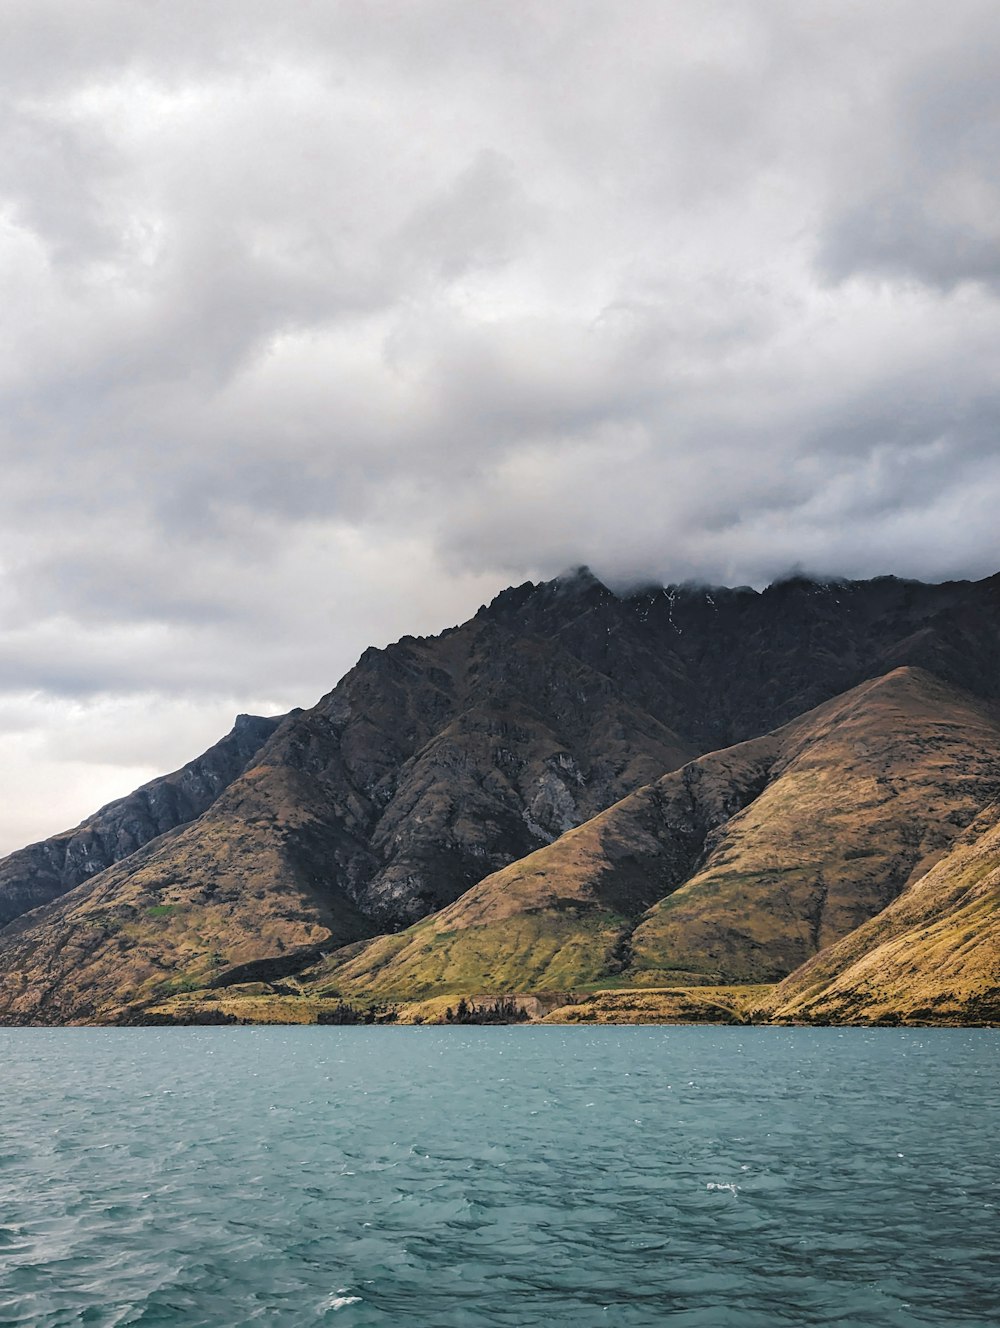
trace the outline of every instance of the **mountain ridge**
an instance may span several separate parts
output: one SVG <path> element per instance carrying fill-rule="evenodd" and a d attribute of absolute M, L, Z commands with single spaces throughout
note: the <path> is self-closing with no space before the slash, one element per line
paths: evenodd
<path fill-rule="evenodd" d="M 41 906 L 138 850 L 152 839 L 200 816 L 224 788 L 237 777 L 286 716 L 268 717 L 239 714 L 230 732 L 200 755 L 168 775 L 156 777 L 124 797 L 113 800 L 69 830 L 19 849 L 0 860 L 0 930 L 23 913 Z"/>

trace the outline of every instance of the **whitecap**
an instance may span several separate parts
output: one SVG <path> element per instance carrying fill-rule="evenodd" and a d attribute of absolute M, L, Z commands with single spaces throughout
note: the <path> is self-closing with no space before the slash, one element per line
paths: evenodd
<path fill-rule="evenodd" d="M 331 1310 L 336 1311 L 349 1305 L 358 1303 L 363 1299 L 359 1296 L 347 1294 L 347 1288 L 339 1288 L 336 1292 L 332 1293 L 317 1306 L 317 1312 L 324 1313 Z"/>

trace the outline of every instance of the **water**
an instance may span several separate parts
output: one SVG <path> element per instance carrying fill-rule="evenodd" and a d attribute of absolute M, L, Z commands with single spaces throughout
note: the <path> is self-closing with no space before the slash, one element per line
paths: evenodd
<path fill-rule="evenodd" d="M 52 1328 L 74 1325 L 315 1325 L 438 1328 L 463 1325 L 767 1328 L 820 1324 L 996 1328 L 1000 1315 L 998 1034 L 989 1030 L 885 1030 L 689 1028 L 325 1028 L 289 1029 L 3 1030 L 0 1159 L 0 1324 Z"/>

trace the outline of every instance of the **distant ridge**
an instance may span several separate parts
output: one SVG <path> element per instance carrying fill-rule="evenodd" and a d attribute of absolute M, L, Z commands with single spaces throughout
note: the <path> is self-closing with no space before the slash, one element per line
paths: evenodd
<path fill-rule="evenodd" d="M 126 857 L 157 836 L 196 819 L 239 774 L 284 718 L 238 715 L 232 731 L 197 758 L 172 773 L 155 779 L 125 797 L 107 804 L 75 828 L 20 850 L 0 861 L 0 928 L 29 910 L 46 903 Z"/>

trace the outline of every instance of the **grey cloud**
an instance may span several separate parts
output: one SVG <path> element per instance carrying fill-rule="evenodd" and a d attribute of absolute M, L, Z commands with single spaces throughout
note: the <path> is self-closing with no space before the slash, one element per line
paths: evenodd
<path fill-rule="evenodd" d="M 273 4 L 258 0 L 92 0 L 85 19 L 70 0 L 10 0 L 0 52 L 0 268 L 6 314 L 0 329 L 0 694 L 19 762 L 71 727 L 83 752 L 110 705 L 184 706 L 208 745 L 223 710 L 308 703 L 347 669 L 366 645 L 456 622 L 505 583 L 587 561 L 606 576 L 761 583 L 797 564 L 835 574 L 985 575 L 1000 565 L 994 530 L 997 489 L 997 65 L 1000 19 L 994 4 L 959 0 L 947 12 L 924 0 L 811 4 L 638 0 L 626 10 L 594 0 Z M 35 696 L 27 729 L 14 717 Z"/>
<path fill-rule="evenodd" d="M 973 6 L 959 10 L 953 31 L 913 69 L 898 76 L 885 90 L 889 114 L 873 126 L 874 147 L 862 158 L 866 169 L 828 219 L 820 244 L 820 260 L 835 280 L 863 272 L 891 278 L 908 277 L 947 290 L 966 280 L 995 283 L 1000 277 L 1000 190 L 996 166 L 1000 156 L 1000 40 L 995 11 Z"/>
<path fill-rule="evenodd" d="M 474 269 L 486 268 L 509 261 L 514 255 L 515 247 L 530 224 L 531 211 L 509 158 L 484 148 L 441 194 L 416 211 L 404 225 L 394 242 L 411 261 L 427 263 L 433 276 L 452 279 Z"/>

